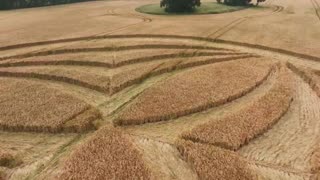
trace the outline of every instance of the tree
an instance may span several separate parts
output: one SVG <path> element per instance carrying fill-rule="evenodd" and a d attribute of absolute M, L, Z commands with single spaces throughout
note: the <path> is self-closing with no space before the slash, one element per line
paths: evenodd
<path fill-rule="evenodd" d="M 23 8 L 34 7 L 51 5 L 60 4 L 77 2 L 86 1 L 91 1 L 89 0 L 0 0 L 0 9 L 12 9 Z"/>
<path fill-rule="evenodd" d="M 267 0 L 257 0 L 256 6 L 258 6 L 260 2 L 265 2 Z"/>
<path fill-rule="evenodd" d="M 160 7 L 164 7 L 166 12 L 192 12 L 196 6 L 200 6 L 201 4 L 200 0 L 161 0 L 160 5 Z"/>
<path fill-rule="evenodd" d="M 13 0 L 0 0 L 0 9 L 7 9 L 13 6 L 14 2 Z"/>

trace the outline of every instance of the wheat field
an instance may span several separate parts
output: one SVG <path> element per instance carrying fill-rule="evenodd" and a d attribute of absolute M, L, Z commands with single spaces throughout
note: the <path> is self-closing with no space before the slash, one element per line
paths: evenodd
<path fill-rule="evenodd" d="M 198 15 L 172 15 L 167 16 L 144 14 L 135 11 L 139 6 L 160 3 L 154 0 L 123 1 L 104 0 L 45 7 L 0 11 L 0 180 L 34 179 L 38 180 L 51 179 L 87 179 L 202 180 L 278 179 L 291 180 L 320 180 L 320 0 L 267 0 L 257 8 L 247 8 L 229 13 Z"/>

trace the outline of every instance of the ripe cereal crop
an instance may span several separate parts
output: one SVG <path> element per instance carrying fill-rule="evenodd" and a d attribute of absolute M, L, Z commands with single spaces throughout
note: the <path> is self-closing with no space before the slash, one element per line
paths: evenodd
<path fill-rule="evenodd" d="M 292 93 L 292 83 L 290 83 L 290 75 L 288 74 L 288 70 L 282 67 L 278 75 L 277 80 L 271 89 L 266 94 L 247 105 L 245 107 L 226 116 L 208 123 L 202 124 L 183 135 L 183 138 L 187 139 L 191 139 L 196 142 L 208 143 L 213 145 L 232 150 L 236 150 L 257 136 L 262 134 L 274 125 L 287 111 L 293 98 Z"/>
<path fill-rule="evenodd" d="M 256 175 L 249 169 L 247 161 L 243 158 L 238 155 L 234 152 L 217 147 L 206 144 L 201 144 L 190 141 L 182 140 L 178 142 L 178 149 L 181 154 L 185 160 L 191 164 L 194 168 L 200 179 L 207 179 L 205 180 L 213 179 L 217 179 L 221 180 L 226 179 L 256 179 Z"/>
<path fill-rule="evenodd" d="M 125 108 L 116 121 L 116 123 L 120 125 L 139 124 L 161 121 L 171 119 L 205 110 L 212 107 L 218 106 L 233 100 L 242 96 L 261 84 L 268 76 L 272 70 L 272 66 L 268 64 L 263 65 L 263 63 L 258 61 L 240 61 L 226 62 L 215 66 L 215 64 L 197 68 L 180 73 L 167 80 L 148 89 L 144 92 L 133 102 L 129 106 Z M 252 65 L 256 63 L 256 66 Z"/>
<path fill-rule="evenodd" d="M 30 179 L 34 180 L 53 179 L 99 179 L 122 180 L 131 179 L 174 180 L 236 180 L 249 179 L 314 180 L 320 177 L 319 149 L 320 125 L 320 43 L 319 18 L 320 0 L 275 0 L 243 1 L 243 6 L 231 6 L 235 1 L 202 2 L 200 6 L 182 15 L 169 13 L 159 6 L 160 1 L 89 1 L 57 5 L 68 0 L 0 0 L 0 180 Z"/>
<path fill-rule="evenodd" d="M 58 178 L 61 179 L 114 179 L 116 176 L 116 179 L 150 179 L 151 177 L 150 171 L 143 161 L 141 153 L 131 141 L 130 137 L 119 130 L 119 129 L 106 127 L 99 130 L 91 137 L 89 139 L 74 150 L 63 166 L 64 167 Z"/>
<path fill-rule="evenodd" d="M 0 97 L 1 101 L 0 108 L 1 119 L 0 120 L 0 130 L 17 131 L 25 131 L 48 132 L 60 132 L 64 130 L 64 124 L 71 120 L 75 123 L 69 127 L 74 125 L 86 127 L 91 123 L 88 119 L 91 121 L 97 118 L 97 112 L 93 110 L 87 112 L 91 107 L 87 104 L 71 96 L 35 83 L 29 83 L 25 81 L 13 81 L 10 79 L 2 79 L 2 86 L 1 88 L 3 93 Z M 79 128 L 79 130 L 84 130 L 87 128 Z M 86 116 L 81 114 L 86 113 Z M 87 119 L 86 121 L 81 118 Z M 21 112 L 18 114 L 15 112 Z"/>

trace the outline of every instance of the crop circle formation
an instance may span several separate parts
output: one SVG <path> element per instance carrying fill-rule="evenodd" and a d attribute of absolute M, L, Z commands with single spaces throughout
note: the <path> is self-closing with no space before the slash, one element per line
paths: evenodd
<path fill-rule="evenodd" d="M 9 44 L 0 47 L 0 179 L 185 179 L 315 179 L 319 177 L 320 157 L 319 143 L 320 93 L 320 71 L 303 62 L 319 63 L 320 58 L 310 54 L 283 49 L 278 47 L 241 42 L 220 38 L 236 26 L 254 17 L 247 15 L 232 22 L 215 31 L 200 36 L 171 31 L 164 33 L 136 33 L 143 24 L 163 23 L 165 16 L 144 16 L 139 13 L 121 14 L 112 9 L 98 18 L 107 16 L 123 19 L 127 18 L 134 23 L 111 31 L 88 36 L 76 36 Z M 218 5 L 206 1 L 196 14 L 219 13 L 240 10 L 244 7 L 238 7 L 214 10 Z M 135 9 L 140 12 L 152 14 L 167 14 L 153 5 L 147 5 Z M 283 6 L 274 6 L 271 14 L 282 13 Z M 113 33 L 119 31 L 125 33 Z"/>

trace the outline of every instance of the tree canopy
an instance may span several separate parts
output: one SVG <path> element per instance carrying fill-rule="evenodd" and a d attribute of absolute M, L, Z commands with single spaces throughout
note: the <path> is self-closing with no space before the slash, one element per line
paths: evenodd
<path fill-rule="evenodd" d="M 60 4 L 71 3 L 85 1 L 91 1 L 89 0 L 0 0 L 0 9 L 11 9 L 24 8 L 33 7 L 44 6 Z"/>

